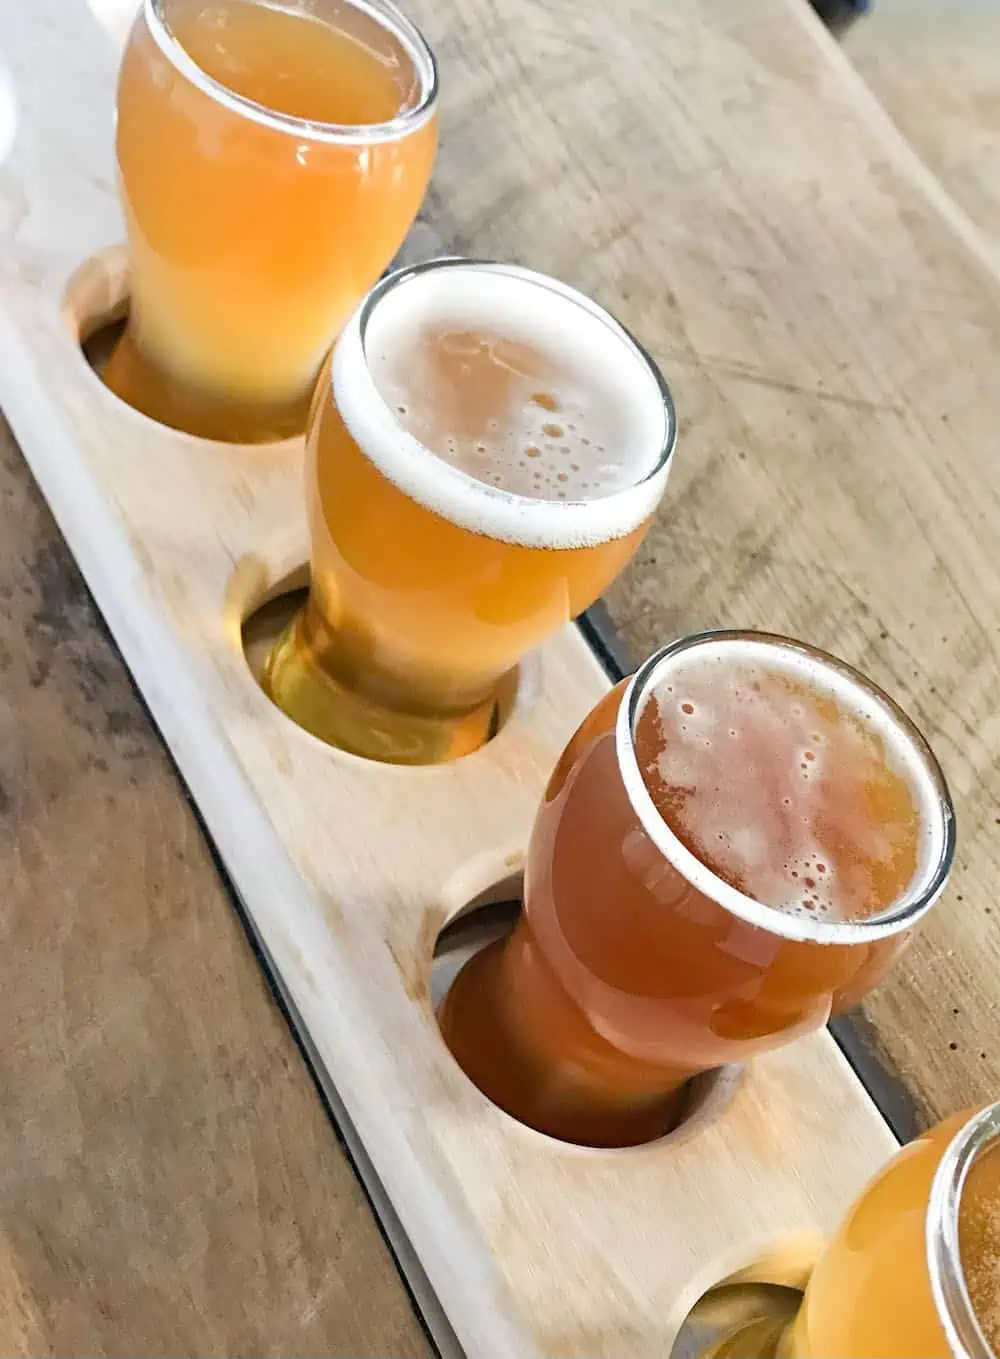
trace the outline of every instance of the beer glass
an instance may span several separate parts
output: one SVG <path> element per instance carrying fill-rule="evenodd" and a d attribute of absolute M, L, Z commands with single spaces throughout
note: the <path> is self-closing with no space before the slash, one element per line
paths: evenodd
<path fill-rule="evenodd" d="M 435 152 L 437 79 L 433 55 L 416 28 L 385 0 L 145 0 L 125 48 L 118 89 L 117 156 L 131 267 L 129 323 L 102 376 L 119 396 L 162 423 L 223 440 L 258 441 L 301 433 L 317 372 L 335 335 L 399 248 L 424 196 Z"/>
<path fill-rule="evenodd" d="M 270 656 L 264 685 L 279 706 L 315 735 L 360 755 L 401 763 L 431 763 L 469 753 L 488 739 L 495 721 L 500 680 L 527 652 L 593 602 L 633 554 L 664 489 L 674 444 L 675 416 L 667 387 L 649 356 L 608 313 L 569 287 L 521 267 L 452 258 L 396 272 L 377 286 L 343 332 L 315 398 L 307 439 L 308 493 L 312 547 L 309 601 Z"/>
<path fill-rule="evenodd" d="M 1000 1343 L 1000 1107 L 995 1103 L 973 1117 L 958 1115 L 902 1149 L 866 1189 L 812 1273 L 800 1314 L 784 1344 L 789 1359 L 817 1359 L 833 1353 L 846 1359 L 994 1359 Z"/>
<path fill-rule="evenodd" d="M 748 1319 L 713 1345 L 710 1359 L 831 1359 L 995 1359 L 1000 1350 L 1000 1106 L 995 1103 L 975 1115 L 958 1114 L 902 1148 L 865 1188 L 813 1270 L 796 1317 L 783 1327 Z"/>
<path fill-rule="evenodd" d="M 566 1141 L 605 1147 L 641 1143 L 669 1131 L 677 1115 L 686 1080 L 698 1072 L 747 1059 L 816 1029 L 864 995 L 883 975 L 943 888 L 955 848 L 952 806 L 940 767 L 921 736 L 895 703 L 854 670 L 815 648 L 768 634 L 728 630 L 680 639 L 660 651 L 602 700 L 573 737 L 551 776 L 526 854 L 523 912 L 513 934 L 470 959 L 445 997 L 439 1017 L 444 1038 L 466 1073 L 496 1104 L 526 1124 Z"/>

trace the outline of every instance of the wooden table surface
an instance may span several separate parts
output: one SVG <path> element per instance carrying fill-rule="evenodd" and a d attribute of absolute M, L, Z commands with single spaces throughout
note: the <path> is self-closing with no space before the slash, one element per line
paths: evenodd
<path fill-rule="evenodd" d="M 792 631 L 861 664 L 903 701 L 933 740 L 953 786 L 961 824 L 955 883 L 908 957 L 865 1010 L 880 1057 L 900 1071 L 924 1118 L 1000 1092 L 998 925 L 991 892 L 1000 835 L 998 592 L 1000 292 L 936 185 L 920 176 L 802 0 L 618 0 L 411 0 L 442 60 L 443 148 L 427 211 L 430 232 L 458 251 L 520 259 L 582 286 L 616 311 L 653 349 L 674 387 L 682 424 L 677 466 L 662 512 L 638 559 L 608 597 L 613 616 L 636 657 L 681 630 L 729 622 Z M 0 1238 L 0 1350 L 11 1353 L 301 1353 L 425 1355 L 426 1342 L 290 1036 L 270 997 L 177 779 L 6 432 L 0 438 L 0 809 L 9 893 L 0 993 L 5 1021 Z"/>
<path fill-rule="evenodd" d="M 341 1355 L 425 1359 L 431 1352 L 386 1247 L 297 1048 L 262 975 L 181 784 L 5 424 L 0 420 L 0 859 L 5 885 L 0 966 L 0 1355 Z"/>
<path fill-rule="evenodd" d="M 870 18 L 852 27 L 843 44 L 846 52 L 912 145 L 984 237 L 996 260 L 1000 262 L 1000 7 L 994 0 L 877 0 Z"/>

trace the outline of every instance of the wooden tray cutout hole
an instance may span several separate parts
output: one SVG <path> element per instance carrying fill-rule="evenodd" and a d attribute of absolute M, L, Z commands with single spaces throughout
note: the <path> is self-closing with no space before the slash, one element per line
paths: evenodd
<path fill-rule="evenodd" d="M 260 685 L 265 664 L 272 647 L 305 600 L 308 592 L 309 571 L 307 565 L 303 564 L 286 575 L 271 588 L 242 621 L 241 632 L 244 656 L 255 682 Z"/>
<path fill-rule="evenodd" d="M 235 601 L 235 607 L 240 610 L 243 654 L 255 682 L 260 685 L 268 655 L 282 633 L 304 602 L 308 592 L 309 569 L 307 564 L 303 564 L 286 573 L 261 595 L 242 608 Z M 531 701 L 538 690 L 537 664 L 530 658 L 504 676 L 498 689 L 496 725 L 491 741 L 502 731 L 516 709 Z M 311 739 L 319 740 L 303 728 L 298 728 Z"/>
<path fill-rule="evenodd" d="M 125 330 L 129 309 L 129 272 L 127 250 L 123 244 L 106 249 L 84 261 L 69 279 L 63 297 L 62 315 L 64 323 L 81 350 L 87 364 L 99 378 Z M 301 436 L 278 440 L 248 438 L 240 441 L 205 437 L 191 432 L 181 424 L 176 425 L 154 418 L 121 398 L 101 382 L 108 397 L 138 417 L 161 429 L 203 445 L 244 450 L 292 447 L 301 442 Z M 168 388 L 155 397 L 163 408 L 170 408 L 170 396 Z"/>
<path fill-rule="evenodd" d="M 90 367 L 99 374 L 126 325 L 129 298 L 127 253 L 124 246 L 116 246 L 101 252 L 87 260 L 74 272 L 67 285 L 63 300 L 63 318 L 69 332 L 79 345 Z"/>
<path fill-rule="evenodd" d="M 750 1263 L 725 1275 L 700 1295 L 685 1317 L 670 1353 L 670 1359 L 698 1359 L 718 1355 L 730 1359 L 751 1359 L 763 1352 L 771 1353 L 777 1337 L 800 1310 L 805 1286 L 824 1245 L 819 1232 L 804 1231 L 762 1249 Z"/>
<path fill-rule="evenodd" d="M 434 946 L 429 992 L 435 1014 L 459 971 L 470 958 L 488 945 L 510 933 L 519 919 L 523 895 L 523 873 L 511 874 L 485 889 L 451 915 L 439 932 Z M 744 1068 L 739 1065 L 728 1065 L 702 1074 L 690 1081 L 678 1124 L 666 1135 L 646 1143 L 610 1150 L 557 1142 L 545 1134 L 529 1129 L 532 1135 L 576 1153 L 600 1155 L 635 1154 L 681 1142 L 700 1132 L 729 1106 L 742 1079 Z"/>

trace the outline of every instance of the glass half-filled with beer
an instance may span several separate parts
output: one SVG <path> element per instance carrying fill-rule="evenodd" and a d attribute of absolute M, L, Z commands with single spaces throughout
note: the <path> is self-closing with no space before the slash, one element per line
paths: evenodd
<path fill-rule="evenodd" d="M 653 361 L 623 327 L 596 303 L 553 279 L 518 266 L 450 259 L 398 271 L 377 286 L 346 327 L 314 399 L 307 439 L 311 580 L 308 601 L 271 655 L 263 680 L 268 693 L 299 724 L 332 744 L 368 757 L 401 763 L 434 763 L 472 752 L 488 739 L 496 722 L 500 681 L 533 648 L 591 604 L 631 558 L 663 493 L 674 447 L 675 419 L 669 391 Z"/>
<path fill-rule="evenodd" d="M 302 432 L 316 375 L 333 339 L 399 248 L 425 194 L 435 154 L 437 78 L 433 54 L 417 29 L 387 0 L 144 0 L 125 49 L 118 86 L 117 163 L 128 238 L 131 291 L 128 324 L 102 375 L 120 397 L 162 423 L 215 439 L 256 442 Z"/>
<path fill-rule="evenodd" d="M 439 1017 L 444 1037 L 465 1073 L 501 1108 L 537 1130 L 580 1145 L 619 1146 L 651 1141 L 674 1126 L 690 1076 L 762 1053 L 822 1026 L 835 1013 L 857 1002 L 885 973 L 944 886 L 954 852 L 954 816 L 943 774 L 924 739 L 897 705 L 857 671 L 815 648 L 771 634 L 725 631 L 686 637 L 662 649 L 600 703 L 575 734 L 550 778 L 527 854 L 523 912 L 513 933 L 470 959 L 444 999 Z"/>

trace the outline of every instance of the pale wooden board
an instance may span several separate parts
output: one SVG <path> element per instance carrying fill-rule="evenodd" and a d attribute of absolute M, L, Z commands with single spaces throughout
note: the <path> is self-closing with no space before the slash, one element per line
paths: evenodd
<path fill-rule="evenodd" d="M 607 685 L 580 638 L 569 629 L 542 651 L 539 682 L 490 748 L 452 767 L 416 771 L 376 767 L 327 749 L 288 725 L 256 689 L 239 652 L 239 615 L 305 554 L 298 447 L 240 450 L 206 446 L 154 427 L 115 404 L 84 365 L 60 314 L 65 281 L 83 258 L 121 234 L 111 179 L 111 64 L 108 42 L 78 0 L 40 0 L 28 11 L 0 11 L 0 43 L 21 104 L 19 140 L 0 174 L 0 399 L 193 793 L 304 1023 L 459 1339 L 469 1354 L 663 1356 L 685 1311 L 702 1288 L 777 1240 L 812 1224 L 828 1227 L 894 1142 L 831 1040 L 823 1033 L 758 1062 L 727 1112 L 695 1138 L 627 1153 L 585 1153 L 552 1144 L 509 1122 L 470 1088 L 441 1045 L 426 998 L 431 946 L 445 915 L 517 864 L 546 776 L 570 731 Z M 541 25 L 542 10 L 526 8 L 520 17 Z M 487 37 L 485 10 L 474 25 Z"/>

